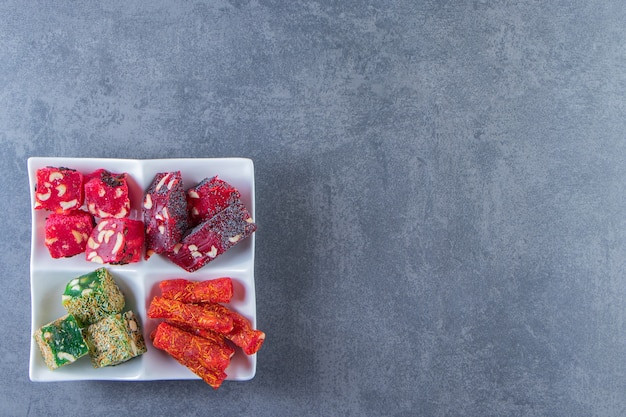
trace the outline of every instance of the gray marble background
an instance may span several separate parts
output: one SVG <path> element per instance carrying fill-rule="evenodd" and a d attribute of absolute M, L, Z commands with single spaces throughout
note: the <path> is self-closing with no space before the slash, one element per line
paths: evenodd
<path fill-rule="evenodd" d="M 1 244 L 2 290 L 0 414 L 15 416 L 67 415 L 326 416 L 626 416 L 626 136 L 626 3 L 619 1 L 424 0 L 306 1 L 241 0 L 201 2 L 153 1 L 65 2 L 1 0 L 0 5 L 0 128 L 3 229 Z M 256 274 L 258 324 L 269 336 L 258 357 L 257 376 L 247 383 L 227 382 L 216 393 L 200 381 L 37 383 L 28 381 L 30 326 L 29 282 L 30 222 L 26 159 L 30 156 L 120 157 L 139 158 L 244 156 L 255 161 L 257 200 Z"/>

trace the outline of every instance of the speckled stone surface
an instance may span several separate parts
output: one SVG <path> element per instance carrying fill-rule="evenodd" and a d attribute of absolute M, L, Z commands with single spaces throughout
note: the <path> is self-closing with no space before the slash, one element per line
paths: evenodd
<path fill-rule="evenodd" d="M 66 415 L 330 416 L 625 416 L 626 412 L 626 7 L 623 1 L 353 1 L 108 1 L 99 3 L 0 0 L 0 128 L 3 229 L 1 241 L 2 290 L 0 414 L 14 416 Z M 121 157 L 139 158 L 244 156 L 255 161 L 257 201 L 256 276 L 258 324 L 269 336 L 258 357 L 257 376 L 250 382 L 228 382 L 215 392 L 199 381 L 35 383 L 28 380 L 30 328 L 29 282 L 30 222 L 26 159 L 30 156 Z"/>

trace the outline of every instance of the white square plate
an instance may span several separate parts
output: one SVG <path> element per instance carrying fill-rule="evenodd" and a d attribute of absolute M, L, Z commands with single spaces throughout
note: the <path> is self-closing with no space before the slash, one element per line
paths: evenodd
<path fill-rule="evenodd" d="M 159 322 L 146 317 L 146 312 L 152 298 L 159 294 L 158 283 L 163 279 L 180 278 L 203 280 L 227 276 L 233 279 L 234 295 L 229 307 L 247 317 L 256 328 L 256 308 L 254 278 L 254 234 L 196 272 L 189 273 L 160 255 L 154 255 L 149 259 L 125 265 L 104 265 L 110 271 L 126 298 L 126 310 L 133 310 L 140 320 L 148 353 L 117 366 L 94 369 L 88 356 L 53 371 L 47 368 L 36 343 L 31 336 L 29 375 L 31 381 L 100 380 L 163 380 L 199 378 L 164 352 L 152 347 L 149 336 Z M 217 175 L 238 189 L 244 203 L 254 219 L 255 211 L 254 168 L 252 160 L 243 158 L 129 160 L 125 159 L 31 157 L 28 161 L 31 201 L 33 208 L 37 169 L 49 166 L 61 166 L 75 169 L 86 174 L 101 168 L 117 173 L 126 172 L 130 178 L 131 218 L 140 219 L 143 194 L 157 173 L 180 170 L 186 189 L 206 178 Z M 30 279 L 31 289 L 31 335 L 40 327 L 66 314 L 61 304 L 61 297 L 67 282 L 76 277 L 94 270 L 102 265 L 87 261 L 82 253 L 71 258 L 53 259 L 44 244 L 46 211 L 31 209 L 32 219 Z M 248 356 L 238 349 L 226 371 L 229 380 L 242 381 L 252 379 L 256 371 L 256 354 Z"/>

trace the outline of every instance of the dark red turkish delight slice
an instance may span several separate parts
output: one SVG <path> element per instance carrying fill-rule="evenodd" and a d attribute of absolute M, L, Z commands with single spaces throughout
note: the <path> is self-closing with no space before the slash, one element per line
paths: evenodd
<path fill-rule="evenodd" d="M 186 198 L 180 171 L 160 173 L 156 175 L 152 183 L 146 192 L 142 207 L 142 211 L 146 229 L 146 260 L 154 253 L 164 253 L 172 249 L 182 238 L 189 225 Z"/>
<path fill-rule="evenodd" d="M 46 167 L 37 170 L 36 174 L 37 178 L 37 182 L 35 190 L 35 201 L 34 208 L 38 210 L 47 210 L 59 213 L 64 213 L 78 209 L 83 205 L 83 175 L 79 172 L 72 169 L 61 167 Z"/>
<path fill-rule="evenodd" d="M 187 271 L 192 272 L 200 268 L 252 234 L 256 229 L 256 225 L 244 205 L 240 203 L 236 203 L 221 211 L 212 218 L 198 225 L 187 234 L 179 244 L 175 245 L 171 251 L 167 252 L 168 258 Z"/>
<path fill-rule="evenodd" d="M 197 185 L 187 191 L 187 203 L 190 216 L 191 225 L 195 226 L 203 221 L 208 220 L 227 207 L 239 201 L 240 197 L 240 192 L 231 185 L 216 176 L 210 179 L 206 178 Z"/>
<path fill-rule="evenodd" d="M 88 212 L 77 210 L 66 214 L 51 213 L 46 219 L 45 228 L 45 246 L 47 247 L 52 258 L 57 258 L 70 257 L 76 255 L 85 251 L 88 238 L 94 226 L 94 219 Z"/>
<path fill-rule="evenodd" d="M 102 220 L 93 230 L 87 242 L 86 255 L 86 259 L 95 263 L 126 264 L 140 261 L 143 250 L 144 238 L 144 226 L 143 222 L 126 218 L 117 219 L 112 218 Z"/>
<path fill-rule="evenodd" d="M 126 173 L 118 174 L 112 173 L 104 169 L 100 169 L 86 177 L 86 182 L 84 187 L 85 201 L 88 211 L 95 216 L 101 218 L 121 218 L 128 217 L 130 213 L 130 203 L 128 186 Z"/>

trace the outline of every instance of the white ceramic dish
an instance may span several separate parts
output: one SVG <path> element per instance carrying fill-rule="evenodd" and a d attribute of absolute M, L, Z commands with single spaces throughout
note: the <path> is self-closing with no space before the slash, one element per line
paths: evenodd
<path fill-rule="evenodd" d="M 256 307 L 254 277 L 254 248 L 255 240 L 254 234 L 199 270 L 189 273 L 159 255 L 152 256 L 149 260 L 120 266 L 106 265 L 126 297 L 126 310 L 131 309 L 139 316 L 148 350 L 144 355 L 117 366 L 97 369 L 92 367 L 88 356 L 81 358 L 74 363 L 52 371 L 47 368 L 34 340 L 31 336 L 29 376 L 32 381 L 108 380 L 151 380 L 200 379 L 164 352 L 153 347 L 148 336 L 159 322 L 147 318 L 146 311 L 152 297 L 159 294 L 158 284 L 161 280 L 180 277 L 196 280 L 203 280 L 226 276 L 232 277 L 234 284 L 234 296 L 229 306 L 249 319 L 256 328 Z M 33 192 L 36 182 L 36 170 L 46 166 L 62 166 L 89 173 L 101 168 L 116 172 L 127 172 L 130 177 L 131 218 L 141 219 L 140 207 L 144 191 L 158 172 L 180 170 L 186 188 L 191 187 L 205 178 L 216 175 L 239 189 L 244 203 L 254 218 L 255 210 L 254 169 L 252 161 L 244 158 L 131 160 L 123 159 L 31 157 L 28 161 L 32 208 L 34 204 Z M 83 253 L 70 258 L 53 259 L 44 244 L 44 224 L 48 212 L 32 209 L 32 224 L 30 276 L 31 292 L 31 335 L 41 326 L 67 313 L 61 305 L 61 295 L 67 282 L 78 276 L 96 269 L 102 265 L 86 261 Z M 256 371 L 256 355 L 247 356 L 239 348 L 226 371 L 229 380 L 242 381 L 252 379 Z"/>

